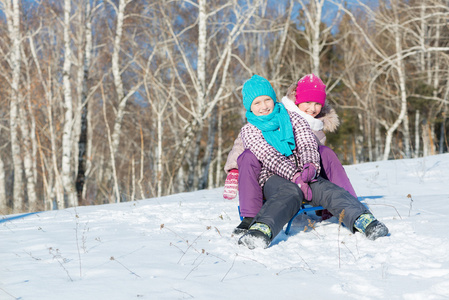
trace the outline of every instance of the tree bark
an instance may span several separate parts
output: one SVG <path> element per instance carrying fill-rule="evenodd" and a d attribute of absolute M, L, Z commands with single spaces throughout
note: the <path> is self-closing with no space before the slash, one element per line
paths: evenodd
<path fill-rule="evenodd" d="M 28 119 L 23 106 L 19 106 L 19 120 L 20 118 L 22 136 L 24 163 L 24 171 L 26 179 L 27 190 L 28 202 L 28 211 L 30 212 L 37 211 L 38 200 L 36 192 L 36 184 L 34 175 L 33 162 L 34 159 L 32 155 L 32 146 L 30 140 L 30 133 L 28 123 L 25 121 Z"/>
<path fill-rule="evenodd" d="M 203 172 L 198 184 L 198 189 L 203 189 L 207 187 L 207 182 L 209 177 L 208 175 L 211 170 L 211 164 L 213 157 L 213 153 L 215 142 L 215 138 L 217 130 L 217 121 L 218 117 L 217 115 L 218 111 L 218 107 L 216 107 L 209 120 L 208 133 L 207 145 L 205 151 L 202 162 L 203 168 Z"/>
<path fill-rule="evenodd" d="M 117 157 L 117 154 L 120 142 L 120 138 L 122 129 L 122 124 L 128 99 L 132 96 L 137 89 L 139 88 L 140 84 L 137 84 L 125 94 L 121 73 L 120 64 L 120 55 L 124 21 L 125 17 L 125 12 L 126 6 L 133 0 L 120 0 L 118 8 L 110 1 L 108 1 L 115 9 L 117 16 L 116 27 L 114 39 L 114 43 L 112 57 L 112 71 L 115 89 L 117 97 L 118 103 L 116 110 L 116 114 L 114 122 L 113 129 L 111 136 L 111 145 L 110 149 L 114 152 L 110 156 Z M 112 161 L 108 160 L 105 176 L 106 182 L 108 186 L 113 174 L 113 170 L 116 166 L 112 166 Z M 121 201 L 118 198 L 117 201 Z"/>
<path fill-rule="evenodd" d="M 13 201 L 13 211 L 18 212 L 22 211 L 24 203 L 23 182 L 23 174 L 21 150 L 19 139 L 19 125 L 18 121 L 19 115 L 20 95 L 19 91 L 21 63 L 20 53 L 21 41 L 19 0 L 12 0 L 12 7 L 9 1 L 6 2 L 6 13 L 10 40 L 12 44 L 11 51 L 11 57 L 10 61 L 12 68 L 12 75 L 10 101 L 10 118 L 9 122 L 10 128 L 10 138 L 13 164 L 14 168 Z"/>
<path fill-rule="evenodd" d="M 63 75 L 64 107 L 65 105 L 64 124 L 62 139 L 62 154 L 61 175 L 65 193 L 67 197 L 67 204 L 70 208 L 78 205 L 78 200 L 76 196 L 76 192 L 74 182 L 72 176 L 72 147 L 73 149 L 72 129 L 74 120 L 73 117 L 73 104 L 71 86 L 71 67 L 72 63 L 71 38 L 70 39 L 71 31 L 70 24 L 71 0 L 64 0 L 64 52 Z"/>
<path fill-rule="evenodd" d="M 199 12 L 198 19 L 198 40 L 197 63 L 197 96 L 196 111 L 198 112 L 195 118 L 202 118 L 202 117 L 206 103 L 205 95 L 206 89 L 206 58 L 207 36 L 207 30 L 206 23 L 207 19 L 206 8 L 206 0 L 198 0 L 198 8 Z M 192 157 L 192 162 L 190 165 L 188 180 L 188 187 L 193 191 L 198 181 L 197 173 L 198 161 L 198 155 L 200 151 L 200 139 L 197 138 L 195 143 Z M 199 123 L 199 132 L 201 132 L 203 125 L 202 119 Z"/>
<path fill-rule="evenodd" d="M 420 135 L 419 131 L 420 117 L 420 110 L 416 110 L 415 113 L 415 145 L 414 158 L 418 158 L 419 157 L 420 149 Z"/>
<path fill-rule="evenodd" d="M 92 50 L 92 22 L 90 1 L 86 1 L 84 9 L 84 16 L 85 26 L 80 38 L 84 40 L 84 47 L 82 47 L 83 51 L 79 51 L 82 53 L 79 57 L 80 63 L 82 60 L 82 68 L 79 68 L 78 83 L 80 122 L 78 146 L 78 167 L 77 176 L 75 182 L 78 202 L 83 203 L 85 194 L 84 191 L 86 179 L 87 156 L 88 142 L 88 112 L 89 108 L 88 97 L 88 90 L 89 70 L 91 62 Z M 82 22 L 84 18 L 80 18 Z"/>
<path fill-rule="evenodd" d="M 123 25 L 125 14 L 125 9 L 127 4 L 126 0 L 119 0 L 119 6 L 116 10 L 117 18 L 116 23 L 116 27 L 114 39 L 114 43 L 112 57 L 112 71 L 114 83 L 119 105 L 118 106 L 112 134 L 112 150 L 114 155 L 116 154 L 120 141 L 120 137 L 122 121 L 124 114 L 124 110 L 126 106 L 126 102 L 125 97 L 122 79 L 120 69 L 120 52 L 121 48 L 120 46 L 122 37 L 123 29 Z"/>
<path fill-rule="evenodd" d="M 6 196 L 6 183 L 5 172 L 4 163 L 2 158 L 0 154 L 0 214 L 5 215 L 9 214 L 10 210 L 8 206 L 8 200 Z"/>
<path fill-rule="evenodd" d="M 402 35 L 401 35 L 398 17 L 398 7 L 396 2 L 392 6 L 394 14 L 394 18 L 395 24 L 393 24 L 394 28 L 395 48 L 397 56 L 396 66 L 395 67 L 398 77 L 399 81 L 400 97 L 400 111 L 398 116 L 396 120 L 393 125 L 389 127 L 386 134 L 386 139 L 383 160 L 387 160 L 389 156 L 391 149 L 391 145 L 393 134 L 406 117 L 407 109 L 406 77 L 405 72 L 404 62 L 402 52 Z M 410 156 L 410 147 L 408 132 L 410 131 L 406 130 L 404 135 L 405 151 L 405 155 L 408 159 Z"/>

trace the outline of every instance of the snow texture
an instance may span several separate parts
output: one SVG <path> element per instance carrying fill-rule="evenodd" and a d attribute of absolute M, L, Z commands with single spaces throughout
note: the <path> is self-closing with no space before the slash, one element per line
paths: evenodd
<path fill-rule="evenodd" d="M 390 231 L 389 236 L 370 241 L 360 233 L 352 234 L 334 218 L 324 221 L 312 213 L 295 219 L 289 237 L 282 231 L 267 249 L 250 250 L 237 244 L 238 236 L 233 236 L 232 231 L 240 222 L 237 210 L 238 200 L 223 200 L 223 188 L 193 192 L 117 204 L 73 208 L 57 211 L 47 211 L 21 217 L 5 216 L 0 221 L 0 299 L 44 299 L 49 300 L 96 299 L 240 299 L 449 299 L 449 153 L 417 159 L 386 161 L 360 164 L 345 167 L 358 195 L 383 197 L 364 200 L 376 217 L 387 225 Z"/>

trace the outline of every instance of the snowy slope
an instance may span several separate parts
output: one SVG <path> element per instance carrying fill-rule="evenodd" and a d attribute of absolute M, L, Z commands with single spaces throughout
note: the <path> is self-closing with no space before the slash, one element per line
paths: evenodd
<path fill-rule="evenodd" d="M 370 241 L 339 226 L 335 218 L 322 222 L 314 215 L 299 217 L 294 221 L 290 236 L 280 233 L 268 249 L 249 250 L 236 244 L 237 238 L 230 233 L 239 222 L 236 200 L 230 201 L 222 199 L 223 188 L 117 204 L 74 208 L 58 211 L 49 211 L 10 220 L 5 215 L 0 222 L 0 299 L 212 299 L 230 299 L 235 297 L 257 299 L 363 299 L 449 299 L 449 153 L 412 160 L 399 160 L 361 164 L 346 167 L 349 176 L 359 196 L 384 196 L 364 201 L 375 215 L 389 227 L 391 236 Z"/>

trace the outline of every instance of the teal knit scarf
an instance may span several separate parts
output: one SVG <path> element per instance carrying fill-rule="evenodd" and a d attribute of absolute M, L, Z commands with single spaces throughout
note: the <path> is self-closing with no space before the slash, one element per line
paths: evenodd
<path fill-rule="evenodd" d="M 292 155 L 292 151 L 295 147 L 295 143 L 292 126 L 289 115 L 282 103 L 275 102 L 274 108 L 272 114 L 261 116 L 256 116 L 252 111 L 247 111 L 246 115 L 248 122 L 255 126 L 260 130 L 261 130 L 265 140 L 279 152 L 286 156 Z"/>

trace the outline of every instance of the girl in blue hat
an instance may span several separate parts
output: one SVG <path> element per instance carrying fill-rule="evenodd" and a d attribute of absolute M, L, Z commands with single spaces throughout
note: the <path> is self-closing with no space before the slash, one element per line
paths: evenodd
<path fill-rule="evenodd" d="M 364 233 L 371 240 L 388 234 L 388 228 L 376 219 L 367 208 L 348 192 L 342 188 L 319 176 L 320 166 L 320 158 L 317 142 L 311 129 L 306 120 L 296 113 L 287 111 L 281 103 L 276 102 L 276 95 L 270 83 L 263 77 L 255 75 L 245 82 L 242 92 L 244 106 L 247 111 L 246 116 L 249 123 L 244 126 L 240 132 L 244 147 L 253 153 L 261 164 L 259 184 L 262 189 L 265 202 L 260 210 L 253 220 L 247 232 L 239 239 L 239 243 L 244 245 L 251 249 L 259 247 L 266 248 L 283 227 L 296 213 L 300 208 L 303 199 L 309 200 L 312 206 L 322 206 L 334 215 L 339 216 L 344 209 L 343 222 L 351 232 L 359 231 Z"/>

